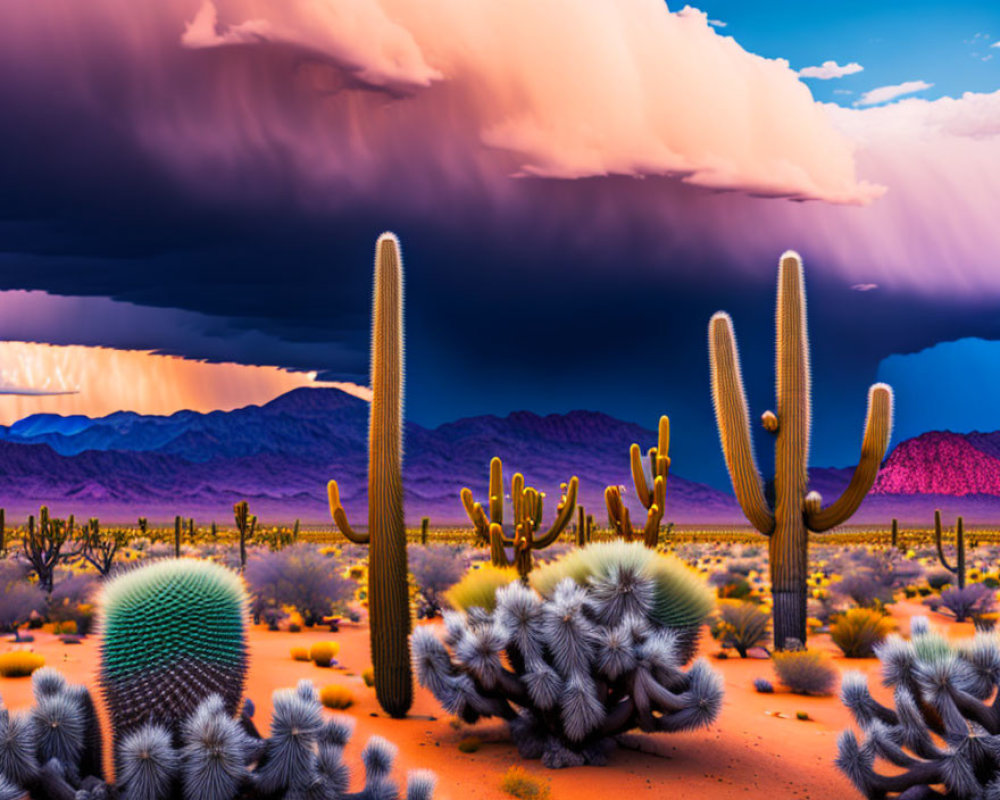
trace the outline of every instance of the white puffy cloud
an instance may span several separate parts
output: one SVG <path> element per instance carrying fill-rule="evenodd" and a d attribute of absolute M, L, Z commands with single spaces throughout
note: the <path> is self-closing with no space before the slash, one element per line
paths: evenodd
<path fill-rule="evenodd" d="M 931 88 L 934 84 L 919 80 L 913 80 L 894 85 L 879 87 L 866 92 L 855 102 L 855 106 L 870 106 L 885 103 L 907 95 Z"/>
<path fill-rule="evenodd" d="M 836 61 L 829 60 L 824 62 L 819 66 L 811 66 L 803 68 L 798 73 L 800 77 L 807 78 L 814 78 L 824 80 L 839 78 L 864 71 L 862 65 L 856 62 L 851 62 L 844 65 L 838 65 Z"/>

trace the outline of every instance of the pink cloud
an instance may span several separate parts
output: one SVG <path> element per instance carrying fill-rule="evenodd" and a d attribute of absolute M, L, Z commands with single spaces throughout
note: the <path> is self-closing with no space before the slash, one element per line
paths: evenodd
<path fill-rule="evenodd" d="M 36 0 L 11 7 L 0 30 L 0 75 L 32 89 L 37 103 L 61 104 L 75 124 L 88 117 L 123 132 L 179 186 L 228 206 L 276 198 L 319 214 L 374 207 L 388 215 L 403 211 L 434 224 L 458 224 L 469 215 L 509 232 L 524 225 L 612 252 L 623 234 L 645 236 L 664 269 L 684 273 L 692 259 L 770 274 L 777 255 L 791 246 L 803 253 L 808 269 L 824 269 L 851 283 L 876 282 L 887 289 L 978 294 L 1000 291 L 996 186 L 1000 185 L 1000 92 L 927 101 L 910 98 L 883 107 L 848 109 L 817 103 L 788 62 L 750 54 L 694 8 L 672 13 L 660 2 L 577 3 L 572 6 L 523 0 L 392 0 L 334 3 L 317 0 L 178 0 L 167 4 L 129 0 Z M 792 203 L 758 196 L 821 202 Z"/>
<path fill-rule="evenodd" d="M 367 400 L 371 397 L 369 388 L 349 383 L 316 381 L 313 373 L 291 372 L 276 368 L 205 362 L 139 351 L 73 345 L 61 346 L 26 342 L 0 341 L 0 424 L 6 425 L 33 413 L 81 414 L 100 416 L 120 410 L 163 415 L 186 409 L 201 411 L 229 410 L 251 404 L 262 404 L 294 388 L 314 386 L 335 387 Z"/>

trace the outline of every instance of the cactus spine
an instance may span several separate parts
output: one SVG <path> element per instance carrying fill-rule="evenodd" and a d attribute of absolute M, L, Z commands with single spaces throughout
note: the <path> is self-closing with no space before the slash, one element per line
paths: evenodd
<path fill-rule="evenodd" d="M 940 510 L 935 510 L 935 542 L 939 561 L 945 569 L 956 576 L 959 589 L 964 589 L 966 584 L 966 550 L 964 526 L 964 521 L 961 516 L 957 517 L 955 538 L 956 558 L 955 566 L 950 566 L 944 554 L 943 543 L 943 534 L 941 514 Z"/>
<path fill-rule="evenodd" d="M 810 428 L 810 374 L 802 264 L 798 254 L 788 250 L 780 260 L 777 299 L 776 393 L 777 413 L 768 411 L 761 417 L 765 428 L 775 436 L 775 500 L 773 509 L 765 497 L 764 485 L 754 459 L 748 412 L 731 318 L 722 311 L 715 314 L 708 325 L 712 391 L 721 443 L 737 499 L 750 523 L 769 539 L 769 557 L 774 608 L 774 641 L 780 650 L 788 639 L 806 640 L 806 594 L 808 531 L 824 532 L 846 521 L 856 510 L 873 484 L 891 436 L 892 391 L 885 383 L 870 387 L 867 416 L 859 463 L 843 495 L 824 509 L 818 492 L 809 492 L 807 471 Z"/>
<path fill-rule="evenodd" d="M 412 704 L 413 694 L 409 639 L 411 617 L 409 601 L 402 476 L 403 331 L 403 272 L 398 239 L 390 232 L 379 236 L 376 248 L 372 329 L 371 364 L 372 397 L 369 436 L 368 531 L 364 535 L 354 531 L 340 502 L 338 484 L 332 479 L 328 485 L 331 514 L 343 534 L 354 543 L 369 543 L 369 602 L 371 647 L 376 695 L 380 706 L 393 717 L 404 717 Z"/>
<path fill-rule="evenodd" d="M 670 465 L 669 448 L 670 427 L 668 416 L 660 416 L 658 428 L 658 446 L 649 450 L 648 454 L 653 482 L 651 490 L 646 478 L 639 444 L 632 443 L 630 450 L 631 471 L 636 494 L 643 506 L 647 511 L 647 519 L 641 535 L 646 547 L 655 548 L 659 542 L 660 526 L 666 507 L 666 482 L 668 478 Z M 630 542 L 639 535 L 632 527 L 628 508 L 623 503 L 619 486 L 608 486 L 604 492 L 609 518 L 618 536 Z"/>
<path fill-rule="evenodd" d="M 527 579 L 534 565 L 531 551 L 546 548 L 556 541 L 572 518 L 578 491 L 578 478 L 574 475 L 567 484 L 562 484 L 556 519 L 547 531 L 538 533 L 542 523 L 544 507 L 544 494 L 525 484 L 522 473 L 516 473 L 511 480 L 511 497 L 514 522 L 509 533 L 504 529 L 502 460 L 498 457 L 491 459 L 489 486 L 489 514 L 476 502 L 470 489 L 462 488 L 461 495 L 463 505 L 480 539 L 489 544 L 492 564 L 498 567 L 516 566 L 522 579 Z M 507 554 L 507 547 L 513 548 L 513 560 Z"/>

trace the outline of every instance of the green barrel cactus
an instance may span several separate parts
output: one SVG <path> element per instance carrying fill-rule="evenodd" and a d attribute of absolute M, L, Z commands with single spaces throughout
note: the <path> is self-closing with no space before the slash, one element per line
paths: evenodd
<path fill-rule="evenodd" d="M 169 559 L 130 571 L 108 582 L 103 593 L 100 682 L 114 728 L 116 749 L 124 736 L 154 721 L 178 736 L 182 721 L 189 718 L 207 697 L 218 694 L 230 716 L 238 712 L 248 666 L 247 633 L 248 599 L 240 577 L 218 564 L 190 559 Z"/>

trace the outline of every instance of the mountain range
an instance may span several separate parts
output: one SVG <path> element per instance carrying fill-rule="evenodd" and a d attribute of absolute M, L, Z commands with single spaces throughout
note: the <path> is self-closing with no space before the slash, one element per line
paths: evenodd
<path fill-rule="evenodd" d="M 33 415 L 0 430 L 0 502 L 11 520 L 47 504 L 55 515 L 99 516 L 110 521 L 130 521 L 141 515 L 163 521 L 177 514 L 229 524 L 232 503 L 245 498 L 263 521 L 328 523 L 325 488 L 328 479 L 337 478 L 348 513 L 362 528 L 366 517 L 368 403 L 333 388 L 304 388 L 291 391 L 266 404 L 204 414 L 187 410 L 163 417 L 120 412 L 96 419 L 81 416 Z M 429 429 L 411 422 L 406 424 L 404 474 L 408 520 L 430 515 L 435 524 L 462 524 L 465 520 L 458 493 L 468 485 L 478 498 L 485 498 L 489 461 L 494 454 L 503 458 L 507 481 L 516 469 L 551 498 L 546 519 L 551 519 L 560 484 L 576 474 L 580 482 L 580 502 L 598 519 L 604 519 L 603 490 L 609 484 L 624 484 L 636 521 L 645 517 L 632 495 L 627 448 L 636 441 L 645 449 L 655 443 L 656 433 L 598 412 L 577 411 L 544 417 L 528 412 L 468 418 Z M 1000 433 L 966 435 L 934 432 L 902 442 L 893 449 L 855 522 L 884 522 L 891 516 L 924 523 L 935 507 L 985 521 L 1000 514 Z M 672 474 L 668 483 L 668 518 L 680 524 L 746 524 L 732 494 Z M 829 499 L 846 487 L 851 469 L 811 469 L 811 485 Z"/>

